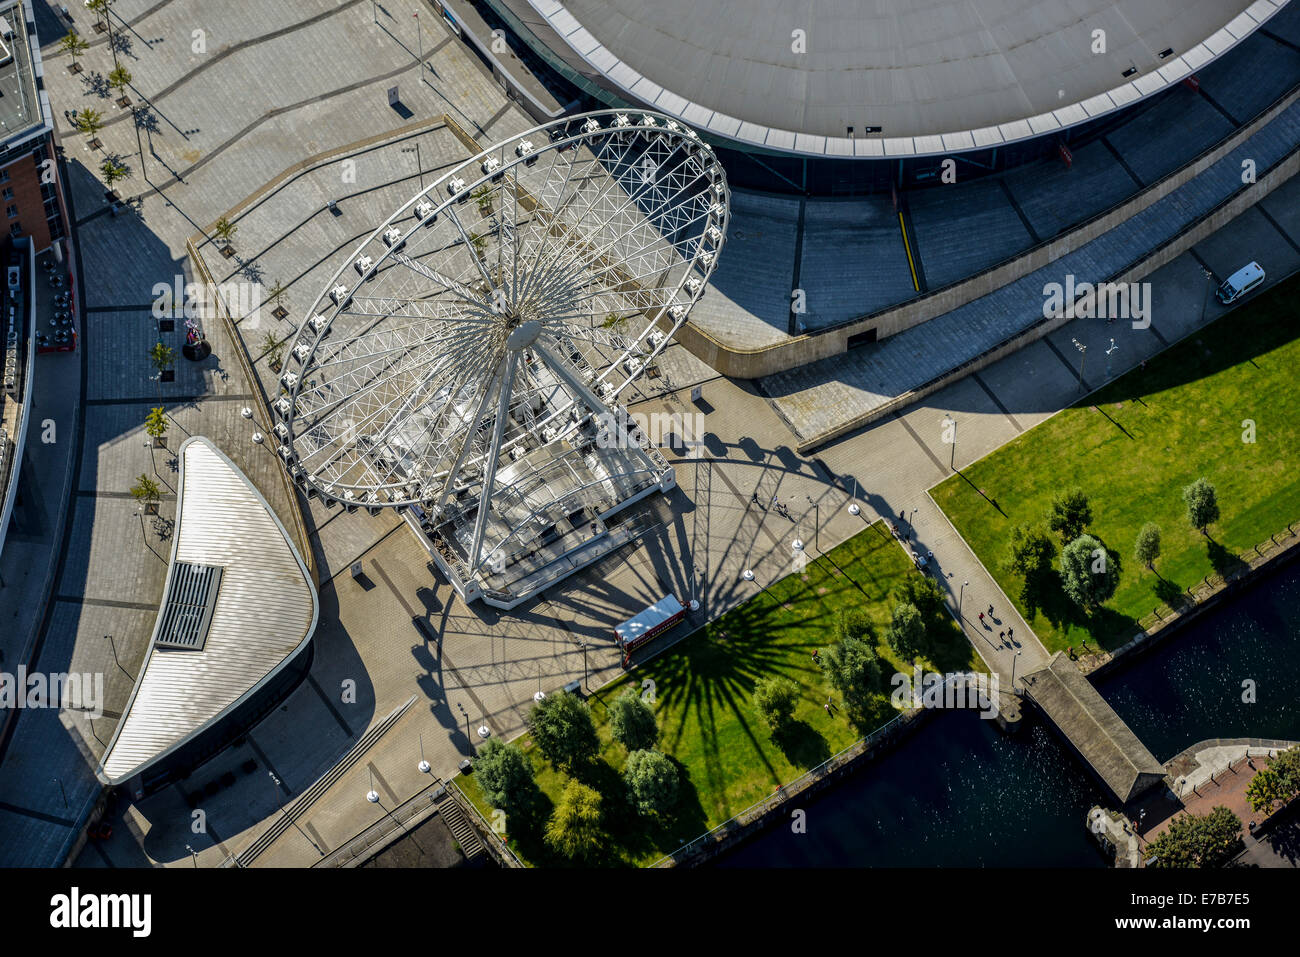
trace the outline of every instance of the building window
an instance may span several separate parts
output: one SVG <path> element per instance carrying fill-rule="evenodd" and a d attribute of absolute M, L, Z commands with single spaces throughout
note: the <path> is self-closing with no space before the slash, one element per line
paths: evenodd
<path fill-rule="evenodd" d="M 0 183 L 8 182 L 10 178 L 7 167 L 3 169 L 0 169 Z"/>
<path fill-rule="evenodd" d="M 21 223 L 16 222 L 11 225 L 10 233 L 11 237 L 16 238 L 20 237 L 22 233 Z"/>
<path fill-rule="evenodd" d="M 5 201 L 14 199 L 14 191 L 12 187 L 5 187 L 2 192 L 2 196 Z"/>
<path fill-rule="evenodd" d="M 13 219 L 17 217 L 18 213 L 18 207 L 14 204 L 9 204 L 6 211 L 9 219 Z"/>

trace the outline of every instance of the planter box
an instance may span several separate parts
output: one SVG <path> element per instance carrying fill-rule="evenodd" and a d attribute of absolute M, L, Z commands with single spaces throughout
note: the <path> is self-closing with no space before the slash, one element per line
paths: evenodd
<path fill-rule="evenodd" d="M 227 259 L 231 258 L 234 254 L 233 246 L 223 246 L 220 251 L 223 257 Z"/>
<path fill-rule="evenodd" d="M 158 322 L 159 328 L 159 332 L 173 332 L 175 328 L 175 319 L 160 319 Z"/>
<path fill-rule="evenodd" d="M 150 515 L 157 515 L 159 510 L 158 504 L 150 502 L 145 504 L 145 514 Z"/>
<path fill-rule="evenodd" d="M 131 101 L 129 97 L 123 95 L 116 100 L 116 104 L 121 108 L 126 108 L 131 105 Z"/>
<path fill-rule="evenodd" d="M 289 315 L 288 311 L 282 306 L 277 306 L 272 312 L 272 314 L 276 319 L 283 320 Z"/>
<path fill-rule="evenodd" d="M 98 150 L 102 145 L 102 141 L 97 137 L 89 141 L 88 148 L 92 150 Z"/>
<path fill-rule="evenodd" d="M 75 75 L 82 72 L 84 68 L 79 62 L 74 62 L 69 67 L 67 71 Z"/>
<path fill-rule="evenodd" d="M 101 21 L 97 21 L 93 26 L 94 31 L 97 33 L 104 33 L 107 28 L 105 24 Z"/>
<path fill-rule="evenodd" d="M 164 434 L 163 436 L 153 437 L 152 442 L 153 448 L 158 449 L 166 448 L 166 437 Z"/>

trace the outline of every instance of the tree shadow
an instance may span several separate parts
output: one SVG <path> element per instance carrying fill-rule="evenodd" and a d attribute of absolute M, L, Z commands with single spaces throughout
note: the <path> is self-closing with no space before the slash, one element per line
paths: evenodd
<path fill-rule="evenodd" d="M 111 97 L 111 88 L 105 75 L 97 71 L 87 71 L 82 74 L 83 85 L 87 88 L 87 92 L 103 99 Z"/>
<path fill-rule="evenodd" d="M 1232 578 L 1246 570 L 1248 566 L 1246 562 L 1219 543 L 1209 538 L 1207 544 L 1207 556 L 1216 573 L 1226 579 Z"/>
<path fill-rule="evenodd" d="M 831 755 L 829 746 L 824 736 L 804 720 L 792 720 L 784 723 L 772 733 L 772 739 L 792 765 L 806 769 L 815 767 L 825 762 Z"/>
<path fill-rule="evenodd" d="M 1191 603 L 1191 600 L 1185 589 L 1179 586 L 1176 582 L 1157 576 L 1157 580 L 1153 587 L 1153 592 L 1160 601 L 1174 610 L 1179 611 Z"/>

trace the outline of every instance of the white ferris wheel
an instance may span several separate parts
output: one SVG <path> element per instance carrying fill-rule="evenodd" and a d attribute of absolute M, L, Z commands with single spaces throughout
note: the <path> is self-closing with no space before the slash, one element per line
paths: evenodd
<path fill-rule="evenodd" d="M 480 589 L 502 591 L 565 554 L 580 527 L 602 528 L 602 519 L 665 482 L 672 469 L 629 420 L 619 398 L 652 364 L 702 295 L 725 239 L 729 197 L 723 167 L 694 131 L 658 113 L 602 111 L 560 120 L 498 144 L 447 172 L 400 207 L 362 242 L 329 281 L 296 334 L 274 404 L 279 452 L 297 485 L 332 506 L 413 509 L 459 587 L 477 579 Z"/>

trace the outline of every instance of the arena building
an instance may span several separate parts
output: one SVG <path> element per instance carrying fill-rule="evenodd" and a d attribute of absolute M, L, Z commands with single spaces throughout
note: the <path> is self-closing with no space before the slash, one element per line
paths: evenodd
<path fill-rule="evenodd" d="M 475 0 L 480 13 L 512 33 L 582 98 L 607 105 L 647 107 L 680 118 L 736 154 L 727 165 L 732 184 L 768 190 L 847 195 L 926 183 L 939 177 L 943 158 L 951 157 L 970 172 L 1000 170 L 1067 151 L 1110 127 L 1129 108 L 1177 85 L 1242 42 L 1285 5 L 1284 0 L 883 0 L 867 5 L 851 0 L 815 0 L 797 5 L 771 0 L 718 0 L 705 4 L 671 0 L 651 4 L 630 0 Z"/>

